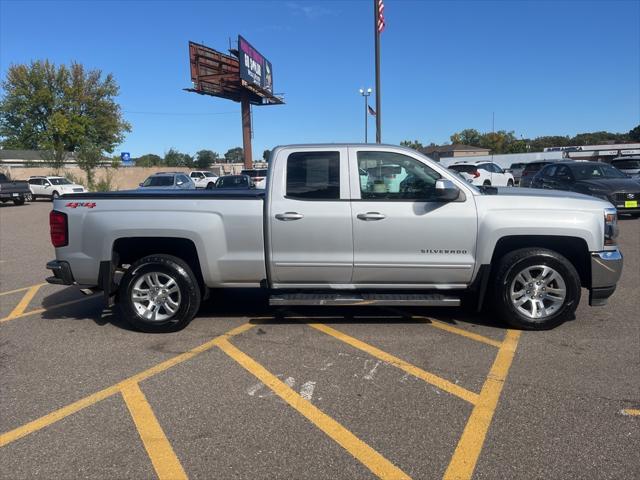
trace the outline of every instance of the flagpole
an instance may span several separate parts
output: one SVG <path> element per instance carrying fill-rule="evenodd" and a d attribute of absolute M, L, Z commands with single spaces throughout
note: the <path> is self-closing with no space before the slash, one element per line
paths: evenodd
<path fill-rule="evenodd" d="M 375 81 L 376 103 L 376 143 L 381 143 L 381 97 L 380 74 L 380 40 L 379 17 L 379 11 L 378 2 L 381 0 L 373 0 L 374 14 L 374 27 L 375 49 Z"/>

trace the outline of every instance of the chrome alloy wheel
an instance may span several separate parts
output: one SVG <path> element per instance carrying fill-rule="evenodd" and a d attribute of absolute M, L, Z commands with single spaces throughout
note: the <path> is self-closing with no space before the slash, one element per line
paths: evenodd
<path fill-rule="evenodd" d="M 131 291 L 131 300 L 133 305 L 140 316 L 148 321 L 157 322 L 162 322 L 168 320 L 174 316 L 180 307 L 181 299 L 181 294 L 180 289 L 175 279 L 165 273 L 155 272 L 149 272 L 137 279 Z"/>
<path fill-rule="evenodd" d="M 557 271 L 547 265 L 533 265 L 525 268 L 517 274 L 511 284 L 509 293 L 512 304 L 518 312 L 531 319 L 544 319 L 556 313 L 564 303 L 567 293 L 565 281 Z"/>

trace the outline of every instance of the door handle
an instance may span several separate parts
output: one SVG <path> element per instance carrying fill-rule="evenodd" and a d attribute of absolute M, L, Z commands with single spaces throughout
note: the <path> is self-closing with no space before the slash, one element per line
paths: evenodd
<path fill-rule="evenodd" d="M 305 215 L 295 212 L 286 212 L 284 213 L 276 214 L 275 217 L 276 219 L 284 221 L 290 221 L 302 219 Z"/>
<path fill-rule="evenodd" d="M 366 212 L 368 213 L 363 213 L 357 214 L 357 218 L 361 220 L 367 221 L 371 221 L 382 220 L 387 217 L 385 215 L 378 212 Z"/>

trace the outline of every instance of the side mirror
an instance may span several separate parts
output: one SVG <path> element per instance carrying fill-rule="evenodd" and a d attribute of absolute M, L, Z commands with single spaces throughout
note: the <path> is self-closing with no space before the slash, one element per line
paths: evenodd
<path fill-rule="evenodd" d="M 138 184 L 140 185 L 138 186 L 143 187 L 143 182 L 142 182 Z"/>
<path fill-rule="evenodd" d="M 177 184 L 179 186 L 183 185 L 184 182 L 180 181 L 178 181 Z"/>
<path fill-rule="evenodd" d="M 441 179 L 436 181 L 435 187 L 436 199 L 444 201 L 453 201 L 457 199 L 460 193 L 458 189 L 452 181 L 445 179 Z"/>

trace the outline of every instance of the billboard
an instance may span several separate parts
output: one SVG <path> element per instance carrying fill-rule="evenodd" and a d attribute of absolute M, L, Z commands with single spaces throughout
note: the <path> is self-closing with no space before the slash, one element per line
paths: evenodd
<path fill-rule="evenodd" d="M 240 71 L 240 77 L 244 85 L 250 88 L 255 86 L 258 91 L 262 91 L 273 96 L 273 75 L 271 63 L 240 35 L 238 37 L 238 52 Z"/>

